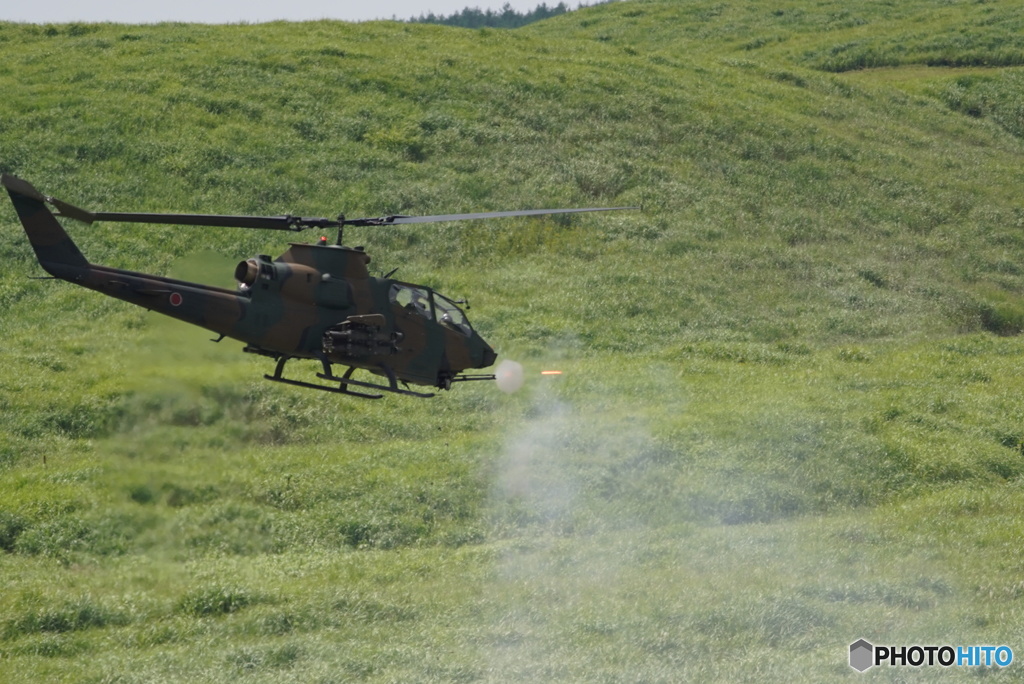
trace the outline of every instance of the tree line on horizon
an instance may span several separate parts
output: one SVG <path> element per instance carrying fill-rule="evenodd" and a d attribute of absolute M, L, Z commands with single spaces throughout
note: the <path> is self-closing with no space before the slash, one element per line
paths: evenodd
<path fill-rule="evenodd" d="M 566 13 L 573 10 L 565 3 L 560 1 L 557 5 L 549 6 L 544 1 L 533 10 L 519 13 L 507 2 L 500 10 L 482 10 L 478 7 L 467 7 L 460 11 L 447 16 L 434 14 L 430 12 L 408 20 L 409 23 L 417 23 L 438 24 L 466 28 L 495 28 L 510 29 L 519 27 Z M 580 2 L 575 9 L 587 7 L 593 4 L 603 4 L 614 0 L 605 0 L 589 4 Z"/>

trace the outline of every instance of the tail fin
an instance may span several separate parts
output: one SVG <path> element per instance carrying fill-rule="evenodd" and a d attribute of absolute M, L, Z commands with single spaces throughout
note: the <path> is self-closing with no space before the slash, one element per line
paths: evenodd
<path fill-rule="evenodd" d="M 11 175 L 3 174 L 0 178 L 0 182 L 7 189 L 20 220 L 40 263 L 47 272 L 62 277 L 53 270 L 63 271 L 60 266 L 85 268 L 89 263 L 46 205 L 48 199 L 26 181 Z"/>

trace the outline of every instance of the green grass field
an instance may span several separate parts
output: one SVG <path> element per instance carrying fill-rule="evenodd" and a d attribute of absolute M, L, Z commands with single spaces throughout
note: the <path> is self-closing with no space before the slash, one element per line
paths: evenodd
<path fill-rule="evenodd" d="M 502 356 L 523 362 L 532 381 L 516 396 L 473 382 L 428 401 L 393 396 L 374 403 L 266 383 L 270 365 L 202 332 L 65 283 L 29 279 L 42 273 L 9 203 L 0 216 L 0 680 L 98 682 L 759 681 L 1024 679 L 1021 668 L 877 668 L 861 676 L 847 665 L 849 643 L 1009 645 L 1024 659 L 1024 379 L 1020 372 L 1024 323 L 1024 9 L 1010 1 L 762 3 L 630 0 L 584 9 L 509 32 L 401 24 L 320 22 L 231 25 L 0 24 L 0 170 L 22 176 L 47 193 L 88 209 L 312 216 L 446 213 L 559 206 L 642 205 L 644 211 L 346 231 L 374 257 L 370 268 L 471 300 L 470 320 Z M 282 235 L 252 230 L 66 223 L 91 262 L 229 285 L 237 260 L 286 248 Z"/>

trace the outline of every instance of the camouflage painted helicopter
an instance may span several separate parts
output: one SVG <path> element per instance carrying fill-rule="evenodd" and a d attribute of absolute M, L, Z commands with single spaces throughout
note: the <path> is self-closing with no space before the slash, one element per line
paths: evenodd
<path fill-rule="evenodd" d="M 0 180 L 8 192 L 40 264 L 52 276 L 218 333 L 217 343 L 227 336 L 245 343 L 243 351 L 274 358 L 278 364 L 268 380 L 376 400 L 384 395 L 353 389 L 364 388 L 418 397 L 432 397 L 433 393 L 410 390 L 409 384 L 448 389 L 456 382 L 499 379 L 495 374 L 473 374 L 465 371 L 486 368 L 495 363 L 496 353 L 475 331 L 458 303 L 426 287 L 385 277 L 370 277 L 367 266 L 371 258 L 361 249 L 341 245 L 344 226 L 380 226 L 473 219 L 605 211 L 627 207 L 511 211 L 415 217 L 408 216 L 350 219 L 305 218 L 288 215 L 267 217 L 183 214 L 91 212 L 38 192 L 29 182 L 5 173 Z M 240 262 L 235 269 L 236 291 L 89 263 L 55 217 L 91 222 L 104 221 L 284 230 L 338 228 L 337 244 L 329 245 L 324 237 L 314 244 L 290 243 L 290 248 L 275 260 L 263 254 Z M 323 367 L 316 377 L 337 385 L 309 382 L 283 377 L 284 366 L 290 359 L 316 359 Z M 386 379 L 386 383 L 353 379 L 355 369 L 364 369 Z M 333 371 L 334 364 L 348 367 L 340 377 Z"/>

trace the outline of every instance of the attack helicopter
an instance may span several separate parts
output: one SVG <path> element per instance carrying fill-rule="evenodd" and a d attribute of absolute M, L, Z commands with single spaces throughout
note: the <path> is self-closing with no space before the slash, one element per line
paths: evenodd
<path fill-rule="evenodd" d="M 271 381 L 369 399 L 383 398 L 383 392 L 422 398 L 435 396 L 433 392 L 414 390 L 411 385 L 448 390 L 459 382 L 494 380 L 516 388 L 522 381 L 514 367 L 489 374 L 470 372 L 491 367 L 498 357 L 493 348 L 475 331 L 459 304 L 429 287 L 392 279 L 394 271 L 380 278 L 369 275 L 370 257 L 363 248 L 342 245 L 344 227 L 377 226 L 634 209 L 630 207 L 547 209 L 425 216 L 392 215 L 373 218 L 308 218 L 289 215 L 269 216 L 93 212 L 43 194 L 20 177 L 3 173 L 0 182 L 6 189 L 42 268 L 52 276 L 214 332 L 218 343 L 226 337 L 245 343 L 243 351 L 276 360 L 274 372 L 263 376 Z M 61 217 L 91 223 L 101 221 L 294 231 L 338 229 L 335 245 L 323 237 L 311 244 L 293 242 L 276 260 L 265 254 L 242 260 L 233 272 L 238 288 L 233 290 L 89 263 L 56 218 Z M 295 358 L 320 362 L 319 383 L 284 377 L 285 365 Z M 352 378 L 358 368 L 384 379 L 379 381 Z M 339 376 L 334 366 L 346 368 Z"/>

